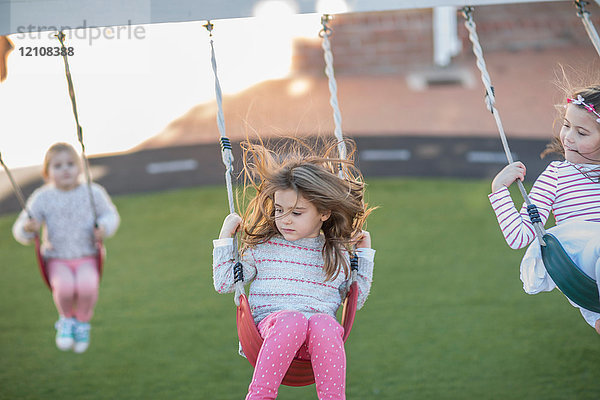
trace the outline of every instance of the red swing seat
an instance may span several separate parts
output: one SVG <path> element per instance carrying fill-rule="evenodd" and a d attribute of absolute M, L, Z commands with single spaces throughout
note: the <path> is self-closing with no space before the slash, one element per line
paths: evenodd
<path fill-rule="evenodd" d="M 260 334 L 252 316 L 246 295 L 242 294 L 239 299 L 240 304 L 237 308 L 237 325 L 238 335 L 244 354 L 252 366 L 256 366 L 257 357 L 263 343 L 263 339 Z M 310 360 L 304 360 L 295 358 L 292 362 L 282 382 L 285 386 L 305 386 L 313 384 L 315 380 Z M 358 290 L 357 283 L 353 282 L 348 292 L 343 304 L 342 318 L 341 323 L 344 329 L 343 341 L 346 342 L 352 328 L 357 307 Z"/>
<path fill-rule="evenodd" d="M 46 260 L 43 256 L 41 252 L 41 242 L 38 234 L 35 237 L 35 251 L 40 273 L 47 287 L 52 291 L 52 288 L 49 279 Z M 96 241 L 97 254 L 96 259 L 97 263 L 96 263 L 98 271 L 99 279 L 102 277 L 104 256 L 105 250 L 102 241 Z"/>

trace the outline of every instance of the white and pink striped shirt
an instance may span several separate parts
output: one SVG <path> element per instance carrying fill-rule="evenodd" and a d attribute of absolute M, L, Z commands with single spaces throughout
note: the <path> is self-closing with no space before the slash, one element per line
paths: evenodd
<path fill-rule="evenodd" d="M 552 210 L 557 226 L 564 222 L 576 219 L 593 222 L 600 222 L 600 169 L 600 165 L 588 164 L 576 164 L 566 161 L 554 161 L 543 171 L 535 182 L 529 194 L 532 203 L 536 205 L 543 223 L 545 224 Z M 509 246 L 514 249 L 524 248 L 535 239 L 535 233 L 524 203 L 519 213 L 516 208 L 507 188 L 503 187 L 488 196 L 495 213 L 504 236 Z"/>
<path fill-rule="evenodd" d="M 303 313 L 307 318 L 316 313 L 324 313 L 335 317 L 336 312 L 343 300 L 346 279 L 342 271 L 333 281 L 325 281 L 322 250 L 325 241 L 322 234 L 315 238 L 304 238 L 292 242 L 278 236 L 247 250 L 242 260 L 245 283 L 251 282 L 248 299 L 254 319 L 257 324 L 269 314 L 283 310 L 295 310 Z M 215 290 L 220 293 L 227 293 L 235 291 L 233 275 L 233 239 L 219 239 L 214 241 L 213 260 L 213 276 Z M 357 280 L 359 289 L 358 308 L 362 307 L 368 295 L 372 283 L 374 250 L 370 249 L 357 249 L 359 264 Z"/>

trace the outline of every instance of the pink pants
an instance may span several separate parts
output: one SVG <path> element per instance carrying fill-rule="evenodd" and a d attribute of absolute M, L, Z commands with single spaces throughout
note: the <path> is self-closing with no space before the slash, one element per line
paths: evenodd
<path fill-rule="evenodd" d="M 89 322 L 92 317 L 94 309 L 98 296 L 99 279 L 95 257 L 86 257 L 77 259 L 49 259 L 47 264 L 49 280 L 52 290 L 54 302 L 60 315 L 69 318 L 74 317 L 81 322 Z"/>
<path fill-rule="evenodd" d="M 345 398 L 346 361 L 343 339 L 344 330 L 335 318 L 325 314 L 316 314 L 307 319 L 302 313 L 291 311 L 280 311 L 270 315 L 260 322 L 258 326 L 259 331 L 264 340 L 262 347 L 258 355 L 257 362 L 246 400 L 265 399 L 273 399 L 277 397 L 278 389 L 294 357 L 311 360 L 314 374 L 318 400 L 329 399 L 341 400 Z"/>

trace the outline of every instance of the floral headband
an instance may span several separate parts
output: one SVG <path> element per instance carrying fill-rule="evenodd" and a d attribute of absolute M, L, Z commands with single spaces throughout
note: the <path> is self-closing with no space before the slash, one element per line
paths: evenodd
<path fill-rule="evenodd" d="M 584 98 L 580 95 L 579 96 L 578 94 L 577 99 L 567 98 L 567 103 L 571 103 L 577 105 L 583 106 L 587 111 L 592 113 L 597 117 L 596 122 L 600 123 L 600 115 L 595 109 L 594 105 L 586 103 Z"/>

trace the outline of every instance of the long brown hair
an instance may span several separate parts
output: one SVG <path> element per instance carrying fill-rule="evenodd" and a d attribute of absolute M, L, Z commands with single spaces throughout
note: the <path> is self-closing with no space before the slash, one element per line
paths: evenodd
<path fill-rule="evenodd" d="M 557 76 L 555 84 L 563 94 L 561 102 L 555 106 L 558 113 L 555 122 L 562 126 L 568 98 L 575 99 L 580 95 L 585 99 L 586 104 L 591 105 L 600 112 L 600 75 L 596 72 L 589 71 L 585 73 L 577 73 L 574 71 L 566 72 L 564 66 L 559 66 L 561 76 Z M 551 141 L 540 155 L 542 159 L 547 155 L 554 153 L 564 157 L 564 148 L 560 138 L 560 128 Z M 577 106 L 585 109 L 583 105 L 577 105 Z M 596 83 L 590 84 L 590 79 Z M 573 74 L 574 78 L 568 77 Z"/>
<path fill-rule="evenodd" d="M 291 139 L 288 145 L 280 145 L 274 150 L 268 149 L 261 140 L 254 144 L 247 140 L 242 143 L 243 152 L 244 198 L 250 198 L 243 220 L 242 241 L 242 252 L 251 247 L 267 241 L 279 233 L 275 224 L 274 209 L 274 195 L 276 191 L 292 189 L 311 203 L 322 213 L 331 212 L 330 216 L 322 225 L 325 241 L 323 249 L 325 280 L 335 279 L 342 270 L 348 277 L 348 265 L 344 252 L 352 252 L 351 237 L 362 229 L 367 217 L 372 210 L 364 201 L 364 192 L 365 186 L 362 176 L 352 161 L 355 150 L 355 144 L 349 140 L 344 141 L 351 146 L 347 160 L 334 157 L 338 142 L 326 142 L 315 146 L 298 139 Z M 339 167 L 345 173 L 342 180 L 338 175 Z M 322 148 L 320 155 L 315 148 Z"/>

